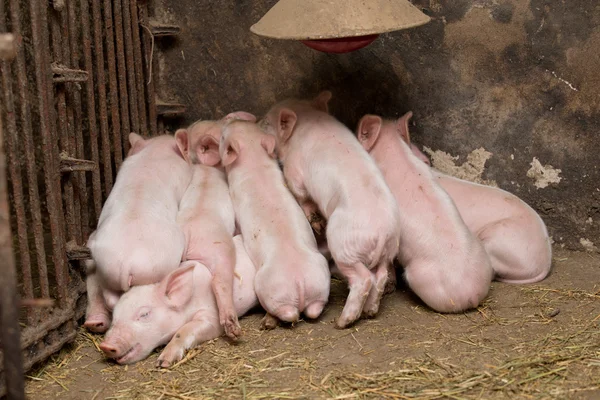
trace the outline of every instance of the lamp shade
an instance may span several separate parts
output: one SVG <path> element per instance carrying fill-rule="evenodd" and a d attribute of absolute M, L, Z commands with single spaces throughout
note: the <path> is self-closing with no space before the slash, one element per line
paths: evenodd
<path fill-rule="evenodd" d="M 250 28 L 251 32 L 261 36 L 278 39 L 299 40 L 305 41 L 310 40 L 332 39 L 376 35 L 387 32 L 415 27 L 429 22 L 430 18 L 407 0 L 280 0 L 255 24 Z"/>

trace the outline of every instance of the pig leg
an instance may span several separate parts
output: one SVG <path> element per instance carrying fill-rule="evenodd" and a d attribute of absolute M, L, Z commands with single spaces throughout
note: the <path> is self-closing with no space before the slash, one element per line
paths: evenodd
<path fill-rule="evenodd" d="M 298 203 L 301 207 L 312 228 L 317 236 L 324 235 L 326 228 L 326 221 L 319 211 L 318 207 L 314 201 L 310 198 L 305 186 L 304 183 L 301 169 L 290 166 L 284 170 L 284 174 L 288 188 L 295 197 Z"/>
<path fill-rule="evenodd" d="M 389 277 L 389 271 L 390 263 L 386 261 L 387 262 L 382 262 L 376 267 L 374 275 L 374 284 L 371 289 L 363 308 L 363 315 L 370 318 L 374 317 L 378 312 L 381 299 L 384 295 Z"/>
<path fill-rule="evenodd" d="M 386 284 L 384 289 L 384 293 L 382 294 L 386 295 L 392 293 L 396 290 L 397 284 L 396 270 L 394 265 L 393 262 L 388 264 L 387 271 L 387 275 L 388 275 Z"/>
<path fill-rule="evenodd" d="M 342 313 L 336 322 L 336 327 L 342 329 L 347 327 L 357 320 L 360 316 L 365 303 L 373 285 L 373 280 L 372 273 L 361 263 L 350 264 L 335 262 L 341 274 L 345 277 L 348 282 L 350 291 L 343 309 Z"/>
<path fill-rule="evenodd" d="M 157 361 L 157 366 L 165 368 L 171 367 L 175 363 L 179 361 L 183 358 L 186 351 L 198 345 L 203 342 L 219 337 L 224 331 L 216 319 L 211 320 L 209 319 L 195 319 L 189 322 L 179 329 L 172 339 L 161 353 Z"/>
<path fill-rule="evenodd" d="M 95 270 L 95 263 L 90 259 L 86 264 L 87 272 L 87 276 L 86 280 L 88 303 L 86 311 L 86 319 L 84 326 L 90 331 L 98 333 L 103 333 L 107 331 L 110 325 L 111 321 L 110 313 L 105 304 L 104 299 L 100 285 L 98 276 Z"/>
<path fill-rule="evenodd" d="M 227 336 L 234 340 L 241 335 L 241 330 L 235 310 L 233 302 L 233 291 L 234 271 L 236 259 L 235 250 L 232 238 L 228 238 L 228 240 L 223 239 L 218 243 L 213 241 L 213 246 L 220 246 L 214 250 L 216 251 L 214 260 L 206 260 L 205 264 L 211 273 L 212 277 L 211 287 L 216 299 L 219 312 L 219 318 Z"/>
<path fill-rule="evenodd" d="M 261 321 L 261 329 L 266 330 L 271 330 L 276 328 L 279 324 L 279 320 L 274 316 L 268 313 L 267 312 Z"/>
<path fill-rule="evenodd" d="M 509 283 L 521 284 L 542 281 L 548 274 L 551 267 L 551 248 L 548 236 L 543 234 L 533 238 L 527 226 L 529 221 L 507 218 L 488 225 L 478 232 L 478 236 L 489 256 L 496 280 Z"/>
<path fill-rule="evenodd" d="M 235 340 L 242 334 L 241 329 L 233 303 L 233 269 L 225 271 L 227 268 L 218 268 L 219 273 L 213 276 L 212 285 L 212 289 L 216 299 L 219 311 L 220 322 L 224 329 L 227 336 Z"/>

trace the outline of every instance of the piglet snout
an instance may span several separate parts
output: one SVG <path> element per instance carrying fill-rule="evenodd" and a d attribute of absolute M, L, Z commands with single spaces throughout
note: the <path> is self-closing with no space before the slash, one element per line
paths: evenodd
<path fill-rule="evenodd" d="M 105 354 L 107 357 L 116 359 L 122 356 L 129 350 L 129 346 L 126 343 L 114 340 L 105 341 L 100 344 L 99 347 Z"/>
<path fill-rule="evenodd" d="M 99 346 L 102 351 L 108 356 L 115 357 L 118 352 L 118 350 L 114 345 L 105 343 L 106 342 L 102 342 Z"/>

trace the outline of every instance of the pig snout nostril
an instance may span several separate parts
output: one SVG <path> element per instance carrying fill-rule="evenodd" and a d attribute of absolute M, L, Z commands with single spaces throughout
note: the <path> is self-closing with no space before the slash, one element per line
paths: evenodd
<path fill-rule="evenodd" d="M 113 355 L 117 353 L 117 348 L 114 346 L 108 344 L 102 343 L 101 343 L 99 347 L 105 354 L 109 354 Z"/>

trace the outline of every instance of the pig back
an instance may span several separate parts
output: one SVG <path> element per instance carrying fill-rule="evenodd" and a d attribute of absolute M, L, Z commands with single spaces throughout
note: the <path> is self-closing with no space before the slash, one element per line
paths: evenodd
<path fill-rule="evenodd" d="M 364 218 L 377 218 L 378 214 L 392 214 L 397 207 L 393 196 L 375 162 L 363 148 L 351 131 L 332 117 L 322 124 L 308 123 L 301 127 L 308 134 L 298 136 L 290 146 L 290 159 L 285 167 L 297 170 L 304 178 L 304 187 L 327 219 L 337 207 L 350 208 L 357 214 L 364 214 Z"/>
<path fill-rule="evenodd" d="M 180 225 L 198 222 L 198 224 L 202 224 L 202 220 L 209 218 L 216 223 L 221 224 L 226 231 L 232 236 L 235 229 L 235 216 L 228 185 L 224 173 L 216 168 L 197 164 L 192 166 L 193 175 L 189 185 L 180 203 L 177 219 Z"/>
<path fill-rule="evenodd" d="M 513 217 L 531 214 L 537 216 L 533 209 L 516 196 L 501 189 L 483 185 L 459 179 L 442 173 L 436 170 L 431 170 L 436 181 L 448 194 L 452 199 L 465 223 L 472 232 L 477 232 L 482 228 L 491 222 Z"/>
<path fill-rule="evenodd" d="M 119 291 L 127 291 L 130 285 L 142 285 L 156 283 L 166 276 L 170 271 L 178 266 L 182 256 L 185 243 L 183 233 L 175 224 L 165 224 L 160 220 L 154 220 L 149 218 L 144 220 L 130 221 L 120 221 L 113 219 L 106 222 L 106 229 L 98 230 L 95 236 L 88 244 L 95 262 L 97 270 L 104 288 Z"/>
<path fill-rule="evenodd" d="M 317 252 L 316 241 L 309 224 L 301 208 L 285 185 L 282 173 L 275 161 L 263 167 L 246 171 L 244 176 L 230 174 L 230 188 L 236 216 L 244 241 L 245 246 L 254 264 L 259 268 L 265 261 L 267 255 L 274 255 L 282 253 L 285 246 L 289 245 L 294 248 L 313 248 Z"/>

